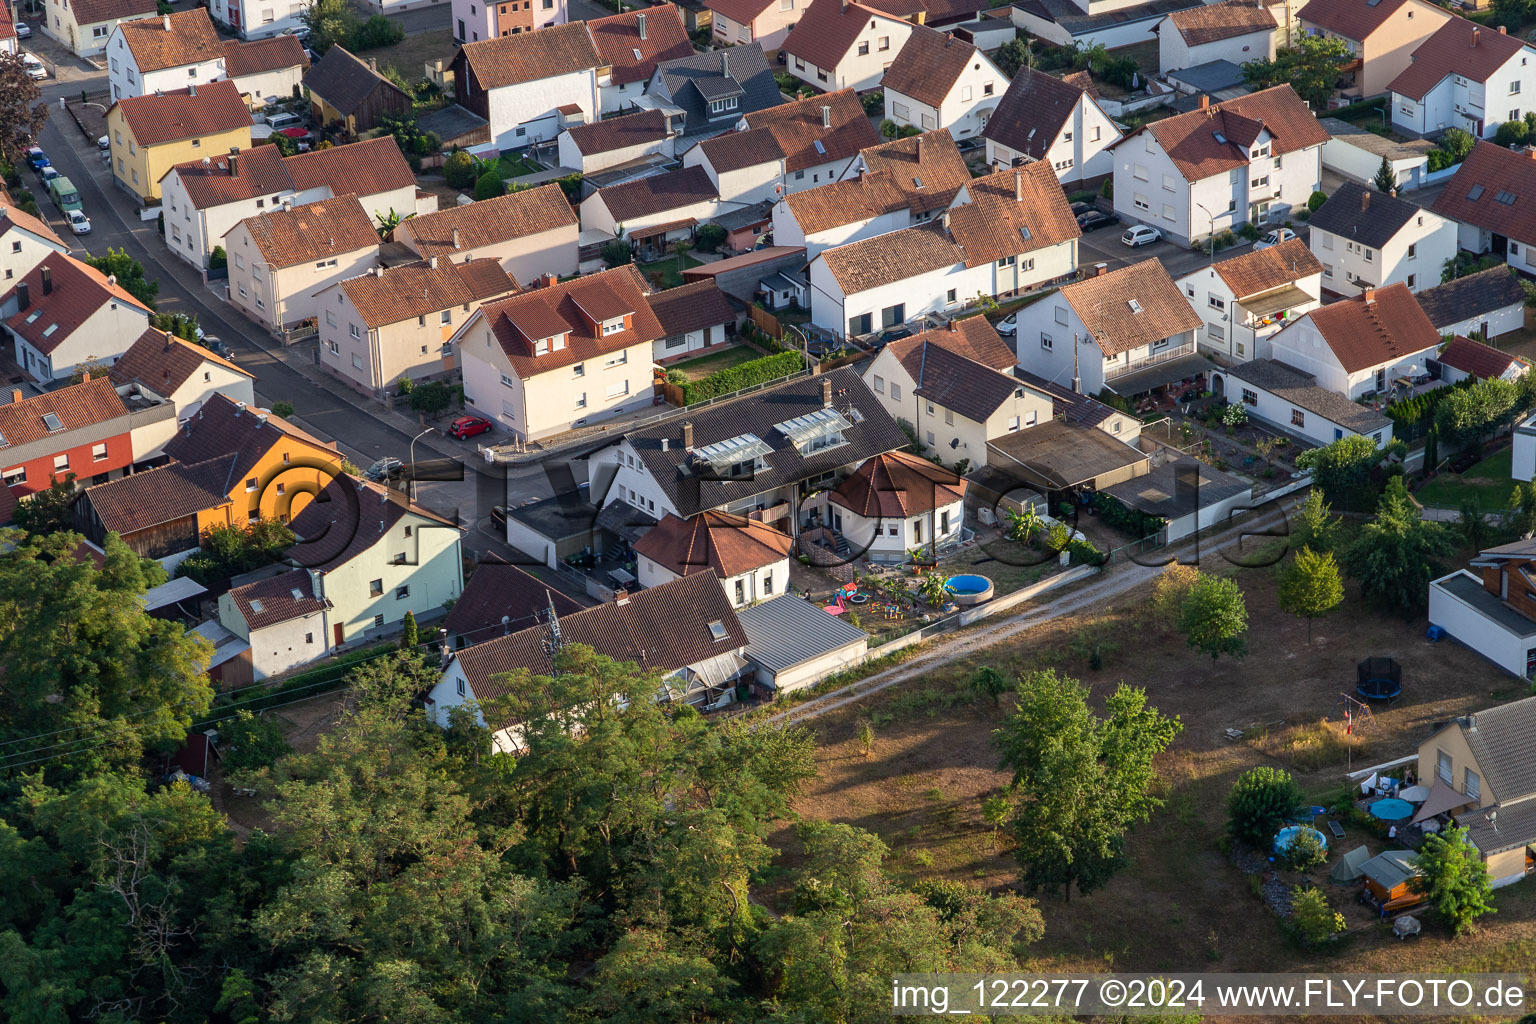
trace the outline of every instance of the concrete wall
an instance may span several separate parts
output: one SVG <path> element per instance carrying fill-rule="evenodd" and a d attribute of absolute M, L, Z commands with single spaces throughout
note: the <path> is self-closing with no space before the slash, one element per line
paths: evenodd
<path fill-rule="evenodd" d="M 1438 585 L 1436 580 L 1429 588 L 1428 622 L 1443 628 L 1453 637 L 1514 676 L 1525 678 L 1528 644 L 1533 642 L 1512 633 L 1486 617 Z M 1485 778 L 1483 786 L 1486 802 L 1488 786 Z M 1472 574 L 1461 570 L 1460 574 L 1476 579 Z M 1432 774 L 1423 777 L 1433 778 Z"/>

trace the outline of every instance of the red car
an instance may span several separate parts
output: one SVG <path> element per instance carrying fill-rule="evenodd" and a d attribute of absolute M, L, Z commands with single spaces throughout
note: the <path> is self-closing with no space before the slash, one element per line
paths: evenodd
<path fill-rule="evenodd" d="M 454 420 L 448 431 L 449 436 L 460 439 L 465 439 L 491 430 L 493 425 L 489 419 L 481 417 L 465 416 Z"/>

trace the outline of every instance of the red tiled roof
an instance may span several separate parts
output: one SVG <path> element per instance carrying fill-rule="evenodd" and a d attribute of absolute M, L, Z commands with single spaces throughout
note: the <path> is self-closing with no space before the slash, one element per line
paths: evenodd
<path fill-rule="evenodd" d="M 936 108 L 941 106 L 962 74 L 970 64 L 985 59 L 973 45 L 948 34 L 922 26 L 916 26 L 890 66 L 885 71 L 881 86 L 886 92 L 896 92 Z"/>
<path fill-rule="evenodd" d="M 666 114 L 658 109 L 608 118 L 601 121 L 571 127 L 567 129 L 572 142 L 581 154 L 588 156 L 644 145 L 663 140 L 668 136 Z"/>
<path fill-rule="evenodd" d="M 1405 4 L 1415 0 L 1311 0 L 1297 14 L 1298 20 L 1327 29 L 1347 39 L 1362 43 Z"/>
<path fill-rule="evenodd" d="M 1024 66 L 1015 75 L 983 130 L 983 136 L 1019 153 L 1037 160 L 1043 157 L 1059 136 L 1086 91 L 1079 84 Z"/>
<path fill-rule="evenodd" d="M 68 246 L 45 221 L 38 217 L 27 213 L 11 205 L 8 193 L 3 193 L 3 186 L 0 186 L 0 237 L 13 227 L 29 232 L 47 241 L 56 243 L 60 246 L 68 248 Z"/>
<path fill-rule="evenodd" d="M 514 35 L 464 44 L 460 51 L 480 87 L 487 90 L 597 68 L 604 63 L 584 22 L 578 21 Z"/>
<path fill-rule="evenodd" d="M 1292 284 L 1299 278 L 1323 273 L 1323 266 L 1303 240 L 1295 238 L 1276 246 L 1250 252 L 1215 264 L 1213 268 L 1232 291 L 1235 298 L 1240 299 Z"/>
<path fill-rule="evenodd" d="M 824 250 L 815 258 L 822 260 L 845 296 L 916 277 L 920 274 L 964 262 L 965 254 L 949 235 L 936 223 L 904 229 Z"/>
<path fill-rule="evenodd" d="M 929 330 L 888 344 L 887 349 L 905 364 L 910 353 L 920 350 L 924 344 L 937 345 L 964 358 L 1002 372 L 1010 372 L 1018 361 L 1013 348 L 999 336 L 996 330 L 985 316 L 978 315 L 951 321 L 949 327 Z"/>
<path fill-rule="evenodd" d="M 82 29 L 87 26 L 120 19 L 138 18 L 155 14 L 157 7 L 155 0 L 75 0 L 73 11 L 77 25 Z"/>
<path fill-rule="evenodd" d="M 1524 366 L 1517 358 L 1489 345 L 1458 335 L 1439 353 L 1438 361 L 1444 365 L 1457 369 L 1481 379 L 1500 377 L 1513 366 Z"/>
<path fill-rule="evenodd" d="M 700 143 L 699 147 L 717 173 L 723 173 L 783 159 L 784 153 L 773 133 L 766 129 L 759 128 L 746 131 L 729 131 Z"/>
<path fill-rule="evenodd" d="M 435 268 L 425 261 L 390 268 L 378 267 L 373 272 L 345 280 L 337 285 L 346 295 L 367 327 L 377 328 L 460 306 L 473 306 L 493 297 L 508 295 L 518 289 L 518 283 L 508 275 L 496 260 L 482 259 L 464 263 L 441 261 Z"/>
<path fill-rule="evenodd" d="M 749 113 L 745 119 L 749 128 L 767 128 L 773 132 L 786 156 L 786 171 L 805 170 L 832 161 L 850 159 L 861 150 L 880 144 L 881 140 L 864 111 L 858 96 L 851 88 L 815 96 Z M 824 125 L 824 107 L 829 108 L 826 117 L 830 124 Z"/>
<path fill-rule="evenodd" d="M 99 377 L 36 396 L 8 403 L 0 407 L 0 451 L 78 429 L 103 423 L 128 415 L 128 410 L 108 377 Z M 50 430 L 43 417 L 50 413 L 57 417 L 62 426 L 60 430 Z"/>
<path fill-rule="evenodd" d="M 1397 283 L 1372 290 L 1370 302 L 1364 294 L 1316 309 L 1307 314 L 1346 372 L 1353 373 L 1437 348 L 1442 338 L 1404 283 Z"/>
<path fill-rule="evenodd" d="M 228 594 L 251 631 L 255 631 L 277 624 L 322 612 L 329 606 L 328 602 L 314 595 L 311 572 L 303 568 L 231 589 Z"/>
<path fill-rule="evenodd" d="M 829 500 L 865 518 L 902 519 L 939 509 L 963 500 L 967 483 L 954 472 L 921 457 L 902 452 L 889 452 L 866 460 L 829 495 Z"/>
<path fill-rule="evenodd" d="M 223 494 L 241 482 L 269 451 L 286 441 L 293 446 L 291 464 L 339 466 L 341 458 L 333 445 L 328 445 L 275 414 L 239 403 L 222 393 L 214 393 L 164 446 L 165 454 L 182 463 L 193 464 L 219 457 L 233 456 Z"/>
<path fill-rule="evenodd" d="M 443 256 L 562 228 L 577 226 L 578 220 L 558 183 L 551 183 L 489 200 L 445 209 L 405 221 L 402 227 L 414 250 L 423 257 Z M 457 228 L 459 245 L 455 246 L 453 237 Z"/>
<path fill-rule="evenodd" d="M 519 377 L 525 380 L 548 371 L 663 337 L 661 326 L 646 299 L 644 282 L 632 264 L 545 287 L 533 288 L 511 298 L 484 305 L 477 315 L 483 316 Z M 589 317 L 596 316 L 610 319 L 628 314 L 629 327 L 604 337 Z M 568 334 L 565 348 L 535 356 L 535 343 L 563 332 Z"/>
<path fill-rule="evenodd" d="M 290 525 L 298 540 L 285 554 L 307 568 L 324 573 L 334 570 L 375 546 L 404 515 L 411 514 L 457 530 L 457 525 L 415 504 L 400 492 L 360 478 L 338 474 L 292 519 Z"/>
<path fill-rule="evenodd" d="M 197 138 L 243 128 L 248 129 L 245 138 L 249 142 L 250 113 L 235 84 L 226 79 L 197 86 L 196 96 L 185 89 L 122 99 L 115 104 L 139 146 L 153 146 L 168 142 Z"/>
<path fill-rule="evenodd" d="M 1203 323 L 1159 260 L 1150 259 L 1063 287 L 1061 293 L 1106 356 L 1115 356 L 1153 342 L 1199 328 Z M 1131 307 L 1132 299 L 1140 310 Z"/>
<path fill-rule="evenodd" d="M 664 336 L 673 337 L 702 328 L 734 323 L 737 315 L 726 294 L 722 292 L 712 278 L 654 292 L 647 296 L 647 300 L 661 327 Z"/>
<path fill-rule="evenodd" d="M 379 237 L 371 219 L 354 194 L 334 199 L 322 200 L 289 209 L 265 212 L 241 221 L 239 227 L 245 227 L 263 259 L 275 268 L 280 269 L 335 256 L 378 248 Z"/>
<path fill-rule="evenodd" d="M 224 43 L 224 50 L 227 77 L 235 78 L 293 67 L 308 68 L 310 63 L 303 46 L 295 35 L 282 34 L 263 39 L 244 41 L 231 40 Z"/>
<path fill-rule="evenodd" d="M 149 311 L 128 293 L 99 271 L 67 255 L 50 253 L 20 282 L 28 286 L 29 306 L 19 311 L 6 322 L 9 328 L 45 355 L 50 353 L 106 303 L 115 302 L 142 312 L 148 317 Z M 18 290 L 19 284 L 0 296 L 0 303 L 10 299 Z M 45 291 L 43 279 L 46 274 L 51 280 L 51 290 Z"/>
<path fill-rule="evenodd" d="M 701 166 L 677 169 L 600 189 L 597 194 L 616 221 L 623 223 L 659 213 L 680 209 L 715 198 L 718 194 L 708 172 Z"/>
<path fill-rule="evenodd" d="M 1247 148 L 1264 128 L 1272 135 L 1272 154 L 1280 155 L 1325 143 L 1331 136 L 1289 85 L 1285 84 L 1154 122 L 1143 129 L 1152 135 L 1189 182 L 1248 165 Z M 1138 133 L 1134 132 L 1114 145 L 1118 146 Z"/>
<path fill-rule="evenodd" d="M 1274 32 L 1277 27 L 1275 19 L 1268 9 L 1250 0 L 1221 0 L 1221 2 L 1194 7 L 1169 14 L 1167 18 L 1188 46 L 1197 46 L 1262 31 Z"/>
<path fill-rule="evenodd" d="M 259 145 L 239 152 L 234 163 L 236 174 L 231 174 L 230 154 L 212 155 L 206 164 L 201 157 L 175 165 L 165 174 L 176 173 L 194 208 L 200 210 L 263 196 L 275 196 L 292 190 L 292 183 L 281 154 L 275 145 Z"/>
<path fill-rule="evenodd" d="M 611 82 L 616 85 L 648 80 L 658 62 L 691 56 L 694 51 L 678 8 L 670 3 L 586 21 L 587 26 L 600 57 L 612 70 Z M 645 36 L 641 37 L 639 25 L 644 18 Z"/>
<path fill-rule="evenodd" d="M 1526 244 L 1536 244 L 1536 151 L 1511 151 L 1488 141 L 1479 141 L 1434 202 L 1432 210 L 1442 216 L 1500 234 Z"/>
<path fill-rule="evenodd" d="M 817 0 L 808 6 L 781 46 L 783 51 L 827 71 L 837 68 L 869 21 L 875 18 L 901 21 L 902 15 L 895 16 L 862 4 Z"/>
<path fill-rule="evenodd" d="M 756 18 L 763 14 L 774 0 L 704 0 L 704 7 L 739 24 L 750 26 Z"/>
<path fill-rule="evenodd" d="M 634 544 L 634 550 L 679 576 L 712 571 L 724 580 L 788 559 L 794 544 L 793 538 L 764 523 L 712 509 L 684 519 L 669 513 Z"/>
<path fill-rule="evenodd" d="M 194 8 L 187 10 L 165 14 L 158 18 L 123 23 L 120 27 L 123 38 L 137 65 L 140 74 L 217 60 L 224 56 L 224 49 L 205 8 Z"/>
<path fill-rule="evenodd" d="M 1078 238 L 1082 234 L 1051 165 L 1041 160 L 1020 167 L 1002 170 L 970 181 L 966 188 L 970 202 L 952 208 L 949 212 L 950 232 L 964 251 L 966 265 L 972 267 Z"/>
<path fill-rule="evenodd" d="M 329 186 L 336 197 L 350 193 L 360 196 L 367 196 L 415 185 L 416 179 L 393 136 L 386 135 L 376 138 L 295 155 L 284 159 L 283 164 L 295 188 L 302 191 L 324 185 Z"/>
<path fill-rule="evenodd" d="M 1453 17 L 1413 51 L 1412 62 L 1389 85 L 1389 90 L 1420 100 L 1437 84 L 1452 73 L 1483 84 L 1526 47 L 1519 38 L 1477 25 L 1459 17 Z"/>
<path fill-rule="evenodd" d="M 914 216 L 947 207 L 962 187 L 972 180 L 970 172 L 948 129 L 939 129 L 907 138 L 893 140 L 863 149 L 859 154 L 863 164 L 870 172 L 888 174 L 900 197 L 900 201 Z"/>
<path fill-rule="evenodd" d="M 161 394 L 173 392 L 207 363 L 213 363 L 250 378 L 254 375 L 210 350 L 155 327 L 149 327 L 110 369 L 110 377 L 117 384 L 139 383 Z"/>
<path fill-rule="evenodd" d="M 104 530 L 124 536 L 193 516 L 200 512 L 221 507 L 231 502 L 228 491 L 232 477 L 231 468 L 236 460 L 234 454 L 221 456 L 195 463 L 177 462 L 86 488 L 83 499 L 89 502 Z"/>

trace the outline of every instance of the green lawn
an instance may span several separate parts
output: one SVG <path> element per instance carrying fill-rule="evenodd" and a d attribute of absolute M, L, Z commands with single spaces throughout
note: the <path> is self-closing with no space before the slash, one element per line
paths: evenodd
<path fill-rule="evenodd" d="M 678 256 L 672 255 L 651 263 L 636 263 L 637 267 L 648 280 L 654 280 L 661 289 L 676 287 L 683 284 Z M 690 256 L 684 256 L 682 262 L 682 270 L 701 265 L 701 261 L 695 259 Z M 659 281 L 655 276 L 659 274 Z"/>
<path fill-rule="evenodd" d="M 536 172 L 542 169 L 540 166 L 520 156 L 504 156 L 500 158 L 497 169 L 499 174 L 503 179 L 519 177 Z"/>
<path fill-rule="evenodd" d="M 710 353 L 700 357 L 681 361 L 668 365 L 668 370 L 676 370 L 682 372 L 691 380 L 700 379 L 712 373 L 759 358 L 760 353 L 746 345 L 735 345 L 720 351 Z"/>
<path fill-rule="evenodd" d="M 1505 508 L 1514 485 L 1511 477 L 1512 461 L 1511 449 L 1506 448 L 1473 465 L 1462 476 L 1446 473 L 1428 482 L 1414 494 L 1422 504 L 1458 508 L 1466 497 L 1475 497 L 1484 509 L 1492 510 Z"/>

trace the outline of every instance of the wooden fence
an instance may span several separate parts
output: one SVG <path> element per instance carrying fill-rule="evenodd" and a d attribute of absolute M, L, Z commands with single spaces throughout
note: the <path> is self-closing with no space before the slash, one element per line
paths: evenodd
<path fill-rule="evenodd" d="M 748 315 L 753 324 L 765 333 L 776 339 L 782 339 L 784 332 L 779 320 L 772 314 L 754 303 L 748 305 Z"/>

